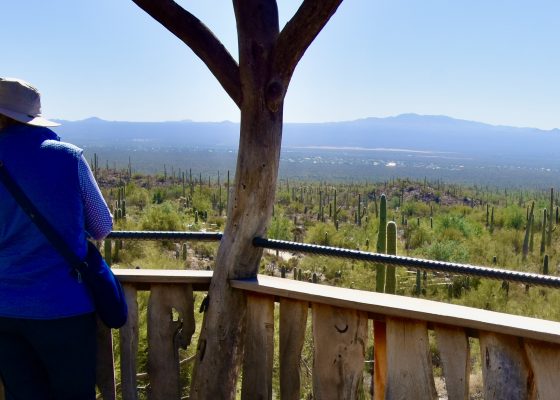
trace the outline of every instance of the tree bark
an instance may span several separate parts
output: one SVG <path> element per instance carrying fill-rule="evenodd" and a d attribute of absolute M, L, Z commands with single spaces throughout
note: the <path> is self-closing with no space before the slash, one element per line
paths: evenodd
<path fill-rule="evenodd" d="M 281 118 L 273 118 L 269 113 L 249 112 L 242 112 L 241 137 L 234 193 L 231 200 L 228 222 L 219 248 L 214 272 L 209 291 L 209 304 L 199 342 L 199 348 L 191 392 L 191 399 L 233 399 L 243 348 L 244 324 L 246 308 L 246 299 L 242 292 L 233 290 L 228 283 L 230 279 L 254 277 L 257 273 L 262 250 L 252 246 L 252 239 L 256 236 L 263 236 L 272 211 L 275 185 L 277 174 L 281 133 Z M 259 147 L 251 144 L 264 140 L 263 136 L 269 139 L 268 145 Z"/>
<path fill-rule="evenodd" d="M 232 279 L 256 277 L 263 250 L 252 245 L 252 238 L 265 235 L 272 214 L 278 171 L 283 121 L 283 101 L 295 67 L 309 45 L 334 13 L 343 0 L 305 0 L 280 34 L 276 0 L 233 0 L 239 44 L 239 67 L 215 36 L 195 17 L 172 0 L 132 0 L 185 43 L 202 59 L 241 110 L 240 137 L 234 189 L 229 202 L 228 219 L 218 251 L 214 273 L 208 293 L 209 301 L 199 341 L 190 399 L 233 399 L 242 355 L 247 300 L 242 292 L 232 290 L 228 282 Z"/>
<path fill-rule="evenodd" d="M 266 107 L 265 93 L 269 78 L 269 56 L 279 32 L 276 4 L 272 1 L 244 0 L 234 3 L 238 27 L 240 70 L 243 101 L 241 105 L 240 139 L 233 195 L 230 199 L 228 219 L 218 252 L 214 274 L 209 291 L 209 305 L 199 343 L 199 349 L 191 391 L 191 399 L 234 399 L 237 379 L 243 346 L 246 300 L 243 293 L 233 290 L 229 285 L 229 279 L 256 277 L 263 249 L 252 246 L 252 239 L 257 236 L 264 236 L 272 213 L 278 169 L 282 129 L 282 106 L 274 113 Z"/>

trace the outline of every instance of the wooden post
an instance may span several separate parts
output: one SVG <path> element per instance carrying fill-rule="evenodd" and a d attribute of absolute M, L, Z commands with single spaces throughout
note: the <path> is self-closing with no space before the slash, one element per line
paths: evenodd
<path fill-rule="evenodd" d="M 280 356 L 280 398 L 283 400 L 297 400 L 301 399 L 300 392 L 301 355 L 304 343 L 308 311 L 308 303 L 284 298 L 280 298 L 280 342 L 279 346 Z"/>
<path fill-rule="evenodd" d="M 123 288 L 128 306 L 128 317 L 127 322 L 120 330 L 120 346 L 121 368 L 121 378 L 122 400 L 138 400 L 137 383 L 137 365 L 138 339 L 138 312 L 137 291 L 136 286 L 124 284 Z"/>
<path fill-rule="evenodd" d="M 241 398 L 244 400 L 259 399 L 272 399 L 272 375 L 274 352 L 274 298 L 266 296 L 247 295 L 247 314 L 246 341 L 243 366 L 243 370 L 242 393 Z"/>
<path fill-rule="evenodd" d="M 560 379 L 558 379 L 558 373 L 560 370 L 560 346 L 553 344 L 537 341 L 529 340 L 525 339 L 525 348 L 528 360 L 534 375 L 534 380 L 537 393 L 536 396 L 537 399 L 553 399 L 557 398 L 560 391 Z"/>
<path fill-rule="evenodd" d="M 437 399 L 435 387 L 429 350 L 427 323 L 423 321 L 418 321 L 395 318 L 387 318 L 387 383 L 385 395 L 385 399 L 389 400 L 404 399 Z"/>
<path fill-rule="evenodd" d="M 112 241 L 109 239 L 105 239 L 104 242 L 104 258 L 106 262 L 109 266 L 112 264 Z"/>
<path fill-rule="evenodd" d="M 149 398 L 155 400 L 180 399 L 179 364 L 178 347 L 185 348 L 189 345 L 195 329 L 192 286 L 153 284 L 151 288 L 151 292 L 148 307 L 148 371 L 150 382 Z M 173 312 L 179 313 L 179 318 L 174 320 Z"/>
<path fill-rule="evenodd" d="M 313 384 L 314 398 L 318 400 L 329 399 L 358 399 L 363 385 L 363 377 L 365 354 L 365 348 L 367 341 L 367 313 L 359 311 L 324 305 L 316 303 L 312 305 L 313 323 L 314 354 L 313 371 Z"/>
<path fill-rule="evenodd" d="M 439 353 L 442 361 L 446 387 L 449 400 L 468 400 L 469 392 L 470 364 L 470 358 L 468 338 L 464 329 L 454 327 L 439 325 L 435 325 L 435 330 Z"/>
<path fill-rule="evenodd" d="M 373 378 L 374 382 L 373 387 L 375 400 L 384 400 L 385 396 L 387 379 L 387 348 L 386 325 L 384 321 L 380 321 L 374 320 L 373 324 L 374 326 L 374 359 Z"/>
<path fill-rule="evenodd" d="M 4 386 L 2 381 L 0 377 L 0 400 L 5 400 Z"/>
<path fill-rule="evenodd" d="M 531 374 L 526 363 L 524 348 L 520 340 L 516 337 L 481 331 L 479 335 L 481 352 L 484 389 L 484 400 L 513 399 L 532 399 L 537 397 L 531 397 Z"/>

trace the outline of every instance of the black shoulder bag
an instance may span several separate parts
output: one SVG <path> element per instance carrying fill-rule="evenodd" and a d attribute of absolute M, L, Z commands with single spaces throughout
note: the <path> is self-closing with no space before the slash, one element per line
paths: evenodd
<path fill-rule="evenodd" d="M 49 241 L 54 248 L 60 253 L 76 274 L 78 280 L 83 280 L 92 294 L 97 314 L 106 326 L 110 328 L 119 328 L 126 323 L 128 312 L 126 300 L 122 287 L 94 244 L 88 241 L 88 250 L 85 260 L 80 260 L 63 238 L 38 210 L 11 176 L 0 159 L 0 180 L 25 212 Z"/>

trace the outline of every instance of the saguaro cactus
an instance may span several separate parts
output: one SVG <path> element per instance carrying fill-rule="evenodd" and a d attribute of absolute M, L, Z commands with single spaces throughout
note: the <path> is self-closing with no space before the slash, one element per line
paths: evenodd
<path fill-rule="evenodd" d="M 341 207 L 337 207 L 337 192 L 335 188 L 334 192 L 334 196 L 333 213 L 333 219 L 335 227 L 335 228 L 338 232 L 339 225 L 338 216 L 339 210 L 340 212 Z"/>
<path fill-rule="evenodd" d="M 324 222 L 324 215 L 323 196 L 323 192 L 321 191 L 319 191 L 319 207 L 318 220 L 322 222 Z"/>
<path fill-rule="evenodd" d="M 379 227 L 377 244 L 376 249 L 377 253 L 385 254 L 387 247 L 387 232 L 386 228 L 387 224 L 387 210 L 386 197 L 383 193 L 380 198 L 379 223 Z M 386 269 L 384 265 L 379 264 L 376 267 L 376 292 L 384 292 L 385 287 L 385 283 Z"/>
<path fill-rule="evenodd" d="M 530 211 L 528 215 L 527 225 L 522 249 L 522 259 L 524 262 L 527 258 L 527 257 L 529 250 L 529 242 L 532 229 L 533 222 L 534 216 L 534 200 L 531 205 Z"/>
<path fill-rule="evenodd" d="M 397 255 L 397 225 L 393 220 L 387 223 L 386 230 L 387 254 L 392 255 Z M 386 274 L 385 293 L 395 294 L 396 290 L 396 270 L 394 265 L 390 265 L 386 267 Z"/>
<path fill-rule="evenodd" d="M 358 194 L 358 200 L 357 211 L 357 215 L 356 224 L 359 226 L 361 226 L 361 217 L 362 219 L 361 210 L 361 194 Z"/>
<path fill-rule="evenodd" d="M 552 234 L 553 228 L 553 211 L 554 203 L 553 205 L 554 197 L 554 190 L 552 187 L 550 190 L 550 201 L 549 214 L 548 223 L 547 242 L 547 246 L 550 247 L 551 245 Z"/>
<path fill-rule="evenodd" d="M 546 208 L 544 209 L 543 210 L 543 217 L 541 235 L 540 254 L 543 255 L 545 251 L 546 247 L 546 243 L 547 217 L 547 212 Z"/>

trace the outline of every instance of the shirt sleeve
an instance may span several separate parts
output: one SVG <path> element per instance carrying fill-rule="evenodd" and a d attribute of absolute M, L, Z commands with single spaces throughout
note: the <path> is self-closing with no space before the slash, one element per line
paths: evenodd
<path fill-rule="evenodd" d="M 85 157 L 82 155 L 78 163 L 78 171 L 83 203 L 84 204 L 85 228 L 86 232 L 95 240 L 100 240 L 104 238 L 111 232 L 113 225 L 111 213 L 103 197 Z"/>

